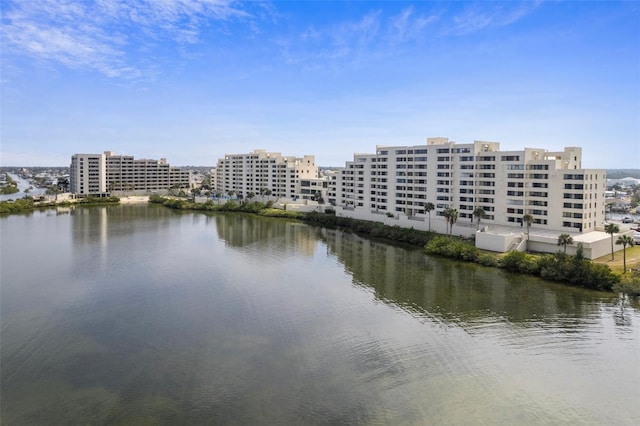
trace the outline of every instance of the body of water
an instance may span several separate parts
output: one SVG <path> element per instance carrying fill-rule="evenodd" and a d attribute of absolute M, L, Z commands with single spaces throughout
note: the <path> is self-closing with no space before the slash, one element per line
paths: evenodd
<path fill-rule="evenodd" d="M 385 425 L 464 424 L 545 424 L 640 425 L 640 313 L 636 301 L 621 302 L 617 296 L 547 282 L 494 269 L 429 257 L 421 250 L 396 247 L 345 233 L 292 222 L 241 215 L 177 212 L 155 205 L 127 205 L 38 212 L 0 218 L 1 270 L 0 422 L 7 425 L 195 424 L 381 424 Z"/>
<path fill-rule="evenodd" d="M 45 188 L 39 188 L 34 185 L 27 180 L 15 174 L 9 174 L 12 180 L 14 180 L 17 184 L 19 190 L 20 191 L 12 194 L 0 194 L 0 201 L 4 201 L 15 200 L 22 198 L 28 195 L 31 196 L 36 196 L 45 194 L 46 190 Z M 24 191 L 30 188 L 29 193 L 25 193 Z"/>

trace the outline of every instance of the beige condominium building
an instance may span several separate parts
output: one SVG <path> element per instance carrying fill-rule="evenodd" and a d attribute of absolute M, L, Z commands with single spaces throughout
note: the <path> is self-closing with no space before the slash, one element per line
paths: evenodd
<path fill-rule="evenodd" d="M 191 171 L 176 167 L 171 167 L 164 158 L 159 160 L 141 159 L 136 159 L 132 156 L 117 155 L 109 150 L 102 154 L 76 154 L 72 156 L 70 179 L 71 192 L 83 195 L 101 195 L 126 191 L 136 193 L 160 193 L 173 188 L 189 188 L 191 180 Z"/>
<path fill-rule="evenodd" d="M 75 194 L 90 195 L 98 195 L 106 193 L 107 184 L 106 183 L 106 163 L 104 154 L 74 154 L 71 159 L 70 172 L 70 192 Z"/>
<path fill-rule="evenodd" d="M 257 149 L 250 153 L 242 154 L 228 154 L 218 160 L 216 168 L 216 190 L 221 193 L 234 193 L 239 196 L 246 197 L 251 193 L 256 195 L 267 194 L 275 197 L 295 199 L 301 197 L 302 192 L 301 181 L 318 178 L 318 168 L 315 163 L 315 157 L 311 155 L 306 155 L 302 157 L 284 156 L 279 153 Z"/>
<path fill-rule="evenodd" d="M 529 214 L 537 227 L 561 231 L 584 232 L 593 230 L 604 221 L 604 195 L 606 180 L 605 170 L 583 169 L 581 162 L 581 148 L 569 147 L 560 152 L 552 152 L 542 149 L 527 148 L 516 151 L 500 151 L 499 143 L 479 141 L 465 144 L 456 143 L 445 138 L 428 138 L 427 144 L 411 146 L 377 146 L 375 154 L 358 154 L 334 175 L 329 192 L 330 200 L 337 206 L 423 218 L 428 213 L 424 207 L 431 202 L 434 206 L 433 215 L 441 217 L 446 208 L 457 208 L 460 221 L 472 221 L 474 208 L 481 207 L 486 214 L 483 223 L 498 225 L 520 225 L 524 215 Z"/>

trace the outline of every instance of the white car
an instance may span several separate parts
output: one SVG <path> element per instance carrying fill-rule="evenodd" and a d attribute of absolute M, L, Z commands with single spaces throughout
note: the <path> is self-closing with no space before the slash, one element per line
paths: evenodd
<path fill-rule="evenodd" d="M 635 231 L 633 234 L 633 237 L 635 244 L 640 244 L 640 233 L 639 231 Z"/>

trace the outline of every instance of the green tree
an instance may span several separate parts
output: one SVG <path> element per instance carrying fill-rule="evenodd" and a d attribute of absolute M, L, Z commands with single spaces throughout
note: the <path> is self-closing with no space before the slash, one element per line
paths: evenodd
<path fill-rule="evenodd" d="M 531 224 L 533 223 L 534 219 L 532 215 L 530 214 L 525 214 L 522 219 L 523 222 L 526 223 L 527 227 L 527 242 L 526 244 L 527 252 L 529 252 L 529 248 L 530 230 Z"/>
<path fill-rule="evenodd" d="M 623 246 L 623 273 L 624 275 L 627 271 L 626 264 L 626 250 L 627 246 L 631 247 L 634 245 L 634 241 L 632 237 L 628 235 L 620 235 L 615 243 Z"/>
<path fill-rule="evenodd" d="M 428 222 L 429 232 L 431 232 L 430 221 L 430 215 L 431 211 L 433 211 L 435 207 L 433 203 L 429 202 L 428 201 L 425 205 L 425 211 L 427 212 L 428 216 Z"/>
<path fill-rule="evenodd" d="M 456 223 L 459 215 L 457 209 L 448 207 L 444 210 L 443 215 L 447 220 L 447 226 L 448 234 L 451 235 L 454 224 Z"/>
<path fill-rule="evenodd" d="M 563 250 L 566 255 L 566 251 L 567 245 L 573 244 L 573 239 L 569 234 L 565 233 L 559 235 L 557 244 L 560 246 L 563 246 Z"/>
<path fill-rule="evenodd" d="M 614 258 L 614 245 L 613 236 L 620 231 L 619 226 L 613 223 L 610 223 L 605 226 L 605 232 L 611 235 L 611 260 L 615 259 Z"/>
<path fill-rule="evenodd" d="M 479 206 L 477 206 L 473 211 L 472 215 L 475 217 L 477 224 L 477 230 L 479 229 L 480 225 L 482 219 L 487 218 L 487 215 L 483 208 Z"/>

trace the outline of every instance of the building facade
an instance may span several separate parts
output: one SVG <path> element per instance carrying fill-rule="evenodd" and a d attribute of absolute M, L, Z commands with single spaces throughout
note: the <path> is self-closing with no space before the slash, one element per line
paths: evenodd
<path fill-rule="evenodd" d="M 71 193 L 86 195 L 97 195 L 104 194 L 107 188 L 106 173 L 106 160 L 104 154 L 74 154 L 71 159 L 69 183 Z"/>
<path fill-rule="evenodd" d="M 159 160 L 145 159 L 136 159 L 132 156 L 122 155 L 117 155 L 109 150 L 104 153 L 106 158 L 107 184 L 108 192 L 119 191 L 150 192 L 164 191 L 175 188 L 189 189 L 191 181 L 191 171 L 176 167 L 171 167 L 163 157 Z"/>
<path fill-rule="evenodd" d="M 312 154 L 301 157 L 283 156 L 279 153 L 257 149 L 250 153 L 244 154 L 228 154 L 218 160 L 216 168 L 216 191 L 229 194 L 233 191 L 237 196 L 245 197 L 252 193 L 256 195 L 262 194 L 293 199 L 299 198 L 302 192 L 301 180 L 312 180 L 318 177 L 318 168 L 315 163 L 315 158 Z"/>
<path fill-rule="evenodd" d="M 76 154 L 72 156 L 70 179 L 70 192 L 82 195 L 103 195 L 108 193 L 119 192 L 151 193 L 167 191 L 173 188 L 189 188 L 191 181 L 191 171 L 176 167 L 171 167 L 164 158 L 159 160 L 136 159 L 132 156 L 117 155 L 109 150 L 102 154 Z"/>
<path fill-rule="evenodd" d="M 406 146 L 377 146 L 375 154 L 357 154 L 339 170 L 328 191 L 330 202 L 347 209 L 362 209 L 377 213 L 385 213 L 423 219 L 426 215 L 442 216 L 447 208 L 457 209 L 459 221 L 474 221 L 473 210 L 480 206 L 487 216 L 481 220 L 486 224 L 497 225 L 522 226 L 524 215 L 531 215 L 535 227 L 559 231 L 582 232 L 592 231 L 604 221 L 605 203 L 604 193 L 606 184 L 605 170 L 583 169 L 581 163 L 581 148 L 569 147 L 560 152 L 550 152 L 543 149 L 526 148 L 518 151 L 500 151 L 498 142 L 477 141 L 461 145 L 446 138 L 428 138 L 426 145 Z M 433 204 L 433 212 L 426 211 L 428 204 Z"/>

